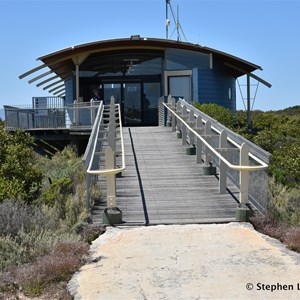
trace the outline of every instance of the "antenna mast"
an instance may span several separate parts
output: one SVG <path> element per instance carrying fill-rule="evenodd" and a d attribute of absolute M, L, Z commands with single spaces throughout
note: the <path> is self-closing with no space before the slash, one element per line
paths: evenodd
<path fill-rule="evenodd" d="M 187 42 L 187 39 L 183 31 L 179 21 L 179 9 L 177 5 L 177 15 L 175 15 L 174 11 L 170 2 L 172 0 L 166 0 L 166 39 L 168 39 L 169 38 L 168 29 L 170 25 L 170 21 L 168 17 L 168 9 L 170 8 L 175 25 L 175 28 L 171 36 L 171 38 L 175 30 L 177 31 L 177 41 L 181 41 L 181 35 L 182 34 L 186 42 Z M 181 34 L 179 33 L 181 32 Z"/>
<path fill-rule="evenodd" d="M 170 21 L 168 17 L 168 5 L 170 5 L 170 0 L 166 0 L 166 39 L 168 39 L 168 28 L 170 25 Z"/>

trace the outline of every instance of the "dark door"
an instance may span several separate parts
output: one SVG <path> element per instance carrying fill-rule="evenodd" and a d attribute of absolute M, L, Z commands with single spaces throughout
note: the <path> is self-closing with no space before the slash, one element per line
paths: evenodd
<path fill-rule="evenodd" d="M 124 119 L 124 124 L 125 126 L 132 125 L 141 125 L 142 123 L 142 115 L 141 94 L 141 84 L 139 83 L 124 83 L 123 86 L 123 91 L 124 97 L 123 95 Z"/>
<path fill-rule="evenodd" d="M 158 101 L 161 95 L 160 87 L 160 83 L 158 82 L 144 82 L 143 85 L 142 109 L 143 113 L 143 125 L 148 125 L 157 126 L 158 124 Z"/>
<path fill-rule="evenodd" d="M 103 85 L 104 99 L 104 103 L 109 105 L 111 96 L 114 96 L 115 100 L 115 103 L 121 103 L 122 96 L 121 87 L 121 83 L 106 83 Z"/>
<path fill-rule="evenodd" d="M 119 82 L 113 83 L 109 82 L 103 84 L 103 98 L 106 105 L 110 102 L 110 97 L 113 95 L 115 98 L 116 103 L 120 103 L 121 107 L 122 121 L 124 126 L 138 126 L 149 125 L 156 126 L 158 123 L 158 100 L 160 96 L 160 82 Z"/>

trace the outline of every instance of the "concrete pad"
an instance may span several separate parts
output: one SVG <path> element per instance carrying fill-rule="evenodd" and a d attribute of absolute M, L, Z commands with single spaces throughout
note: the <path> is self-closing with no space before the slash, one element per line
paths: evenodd
<path fill-rule="evenodd" d="M 106 233 L 95 240 L 91 247 L 91 256 L 88 263 L 81 268 L 73 277 L 69 284 L 70 291 L 75 299 L 132 299 L 181 299 L 300 299 L 300 255 L 289 250 L 278 241 L 256 232 L 250 224 L 244 223 L 229 223 L 231 224 L 189 225 L 163 225 L 144 227 L 122 227 L 116 228 L 108 227 Z"/>

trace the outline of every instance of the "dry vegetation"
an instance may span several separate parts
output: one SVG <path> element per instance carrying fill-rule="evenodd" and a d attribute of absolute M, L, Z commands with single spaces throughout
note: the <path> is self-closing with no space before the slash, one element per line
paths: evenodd
<path fill-rule="evenodd" d="M 245 112 L 239 111 L 234 115 L 232 112 L 215 104 L 204 104 L 200 105 L 195 102 L 195 106 L 221 123 L 247 138 L 268 152 L 272 155 L 268 171 L 270 176 L 269 193 L 269 205 L 267 215 L 257 214 L 252 219 L 253 226 L 260 232 L 278 239 L 288 246 L 292 250 L 300 252 L 300 150 L 300 106 L 291 107 L 281 111 L 272 111 L 268 112 L 256 111 L 252 111 L 252 128 L 249 129 Z"/>
<path fill-rule="evenodd" d="M 80 159 L 71 148 L 67 148 L 50 159 L 38 158 L 38 163 L 33 163 L 37 158 L 32 159 L 30 152 L 26 147 L 32 142 L 28 137 L 21 132 L 12 138 L 0 127 L 0 141 L 3 145 L 0 150 L 0 299 L 29 299 L 35 297 L 39 299 L 72 299 L 67 289 L 67 284 L 71 277 L 85 262 L 91 242 L 106 230 L 102 227 L 90 224 L 90 215 L 86 208 L 85 197 L 85 172 Z M 237 132 L 253 139 L 256 143 L 270 151 L 274 148 L 269 190 L 269 209 L 266 215 L 256 213 L 251 220 L 256 230 L 275 238 L 286 244 L 289 249 L 300 252 L 300 162 L 299 148 L 300 142 L 298 137 L 300 118 L 293 113 L 291 118 L 285 115 L 287 122 L 282 122 L 282 116 L 277 117 L 270 113 L 266 115 L 257 114 L 256 124 L 258 134 L 254 135 L 244 130 L 245 124 L 240 124 L 244 117 L 234 119 Z M 222 111 L 218 114 L 227 119 L 223 122 L 231 122 L 230 116 Z M 275 141 L 264 138 L 264 133 L 268 138 L 273 131 L 276 132 Z M 97 198 L 97 189 L 90 192 Z M 22 145 L 15 148 L 17 141 Z M 264 131 L 265 126 L 270 132 Z M 10 172 L 6 171 L 13 165 Z M 216 118 L 213 111 L 211 116 Z M 271 128 L 271 124 L 278 127 Z"/>
<path fill-rule="evenodd" d="M 86 206 L 85 181 L 85 172 L 81 162 L 81 158 L 76 156 L 74 149 L 68 147 L 50 159 L 35 157 L 44 176 L 40 188 L 38 196 L 29 202 L 23 200 L 20 196 L 13 199 L 0 200 L 0 299 L 29 299 L 35 297 L 39 299 L 71 299 L 67 289 L 67 284 L 73 274 L 84 264 L 91 242 L 106 230 L 101 226 L 90 224 L 90 216 Z M 92 190 L 93 195 L 98 194 Z"/>

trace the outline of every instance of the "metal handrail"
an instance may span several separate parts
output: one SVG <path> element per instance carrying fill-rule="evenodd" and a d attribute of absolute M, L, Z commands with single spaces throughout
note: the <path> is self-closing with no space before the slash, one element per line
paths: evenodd
<path fill-rule="evenodd" d="M 212 152 L 230 168 L 234 170 L 241 171 L 251 171 L 264 170 L 269 167 L 268 166 L 267 164 L 258 159 L 255 160 L 261 164 L 262 165 L 258 166 L 250 166 L 236 165 L 232 164 L 218 152 L 200 135 L 192 128 L 191 128 L 189 124 L 174 111 L 169 107 L 167 103 L 163 103 L 164 106 L 177 118 L 195 135 L 206 145 L 209 149 Z M 239 149 L 240 147 L 241 146 L 237 145 Z"/>
<path fill-rule="evenodd" d="M 101 125 L 102 120 L 103 116 L 104 106 L 103 102 L 100 102 L 94 125 L 93 125 L 89 140 L 82 160 L 84 161 L 85 165 L 88 164 L 88 167 L 91 163 L 92 161 L 91 157 L 92 159 L 93 149 L 92 151 L 92 155 L 90 150 L 93 144 L 93 148 L 94 150 L 96 146 L 95 137 L 97 137 L 99 132 L 99 129 L 98 129 Z"/>
<path fill-rule="evenodd" d="M 125 158 L 124 141 L 123 134 L 121 117 L 121 113 L 120 104 L 116 104 L 116 105 L 118 109 L 119 120 L 120 132 L 121 145 L 122 161 L 122 167 L 118 168 L 101 170 L 91 170 L 92 166 L 93 159 L 95 155 L 96 149 L 96 141 L 94 144 L 93 150 L 91 158 L 87 171 L 87 173 L 97 175 L 107 175 L 111 174 L 111 175 L 120 173 L 120 172 L 124 171 L 126 167 L 125 164 Z M 100 128 L 100 124 L 99 123 L 96 136 L 97 138 L 99 133 Z"/>
<path fill-rule="evenodd" d="M 250 157 L 257 162 L 262 165 L 266 164 L 260 159 L 256 156 L 250 152 L 249 153 L 249 157 Z M 230 143 L 238 148 L 240 148 L 240 145 L 235 141 L 232 138 L 228 137 L 227 138 L 227 139 Z M 195 112 L 195 116 L 199 116 L 203 115 L 209 119 L 212 120 L 214 119 L 210 117 L 201 111 L 201 113 L 199 113 Z M 185 105 L 188 107 L 192 107 L 192 105 L 188 103 L 184 103 L 184 104 L 180 101 L 186 101 L 183 99 L 179 98 L 181 105 L 181 106 Z M 216 132 L 216 133 L 221 134 L 221 131 L 216 128 L 215 126 L 211 125 L 211 129 Z M 228 131 L 230 132 L 231 130 L 227 128 L 226 130 L 228 133 Z M 203 122 L 206 123 L 206 119 L 205 121 L 202 117 Z M 188 113 L 191 110 L 187 108 Z"/>

